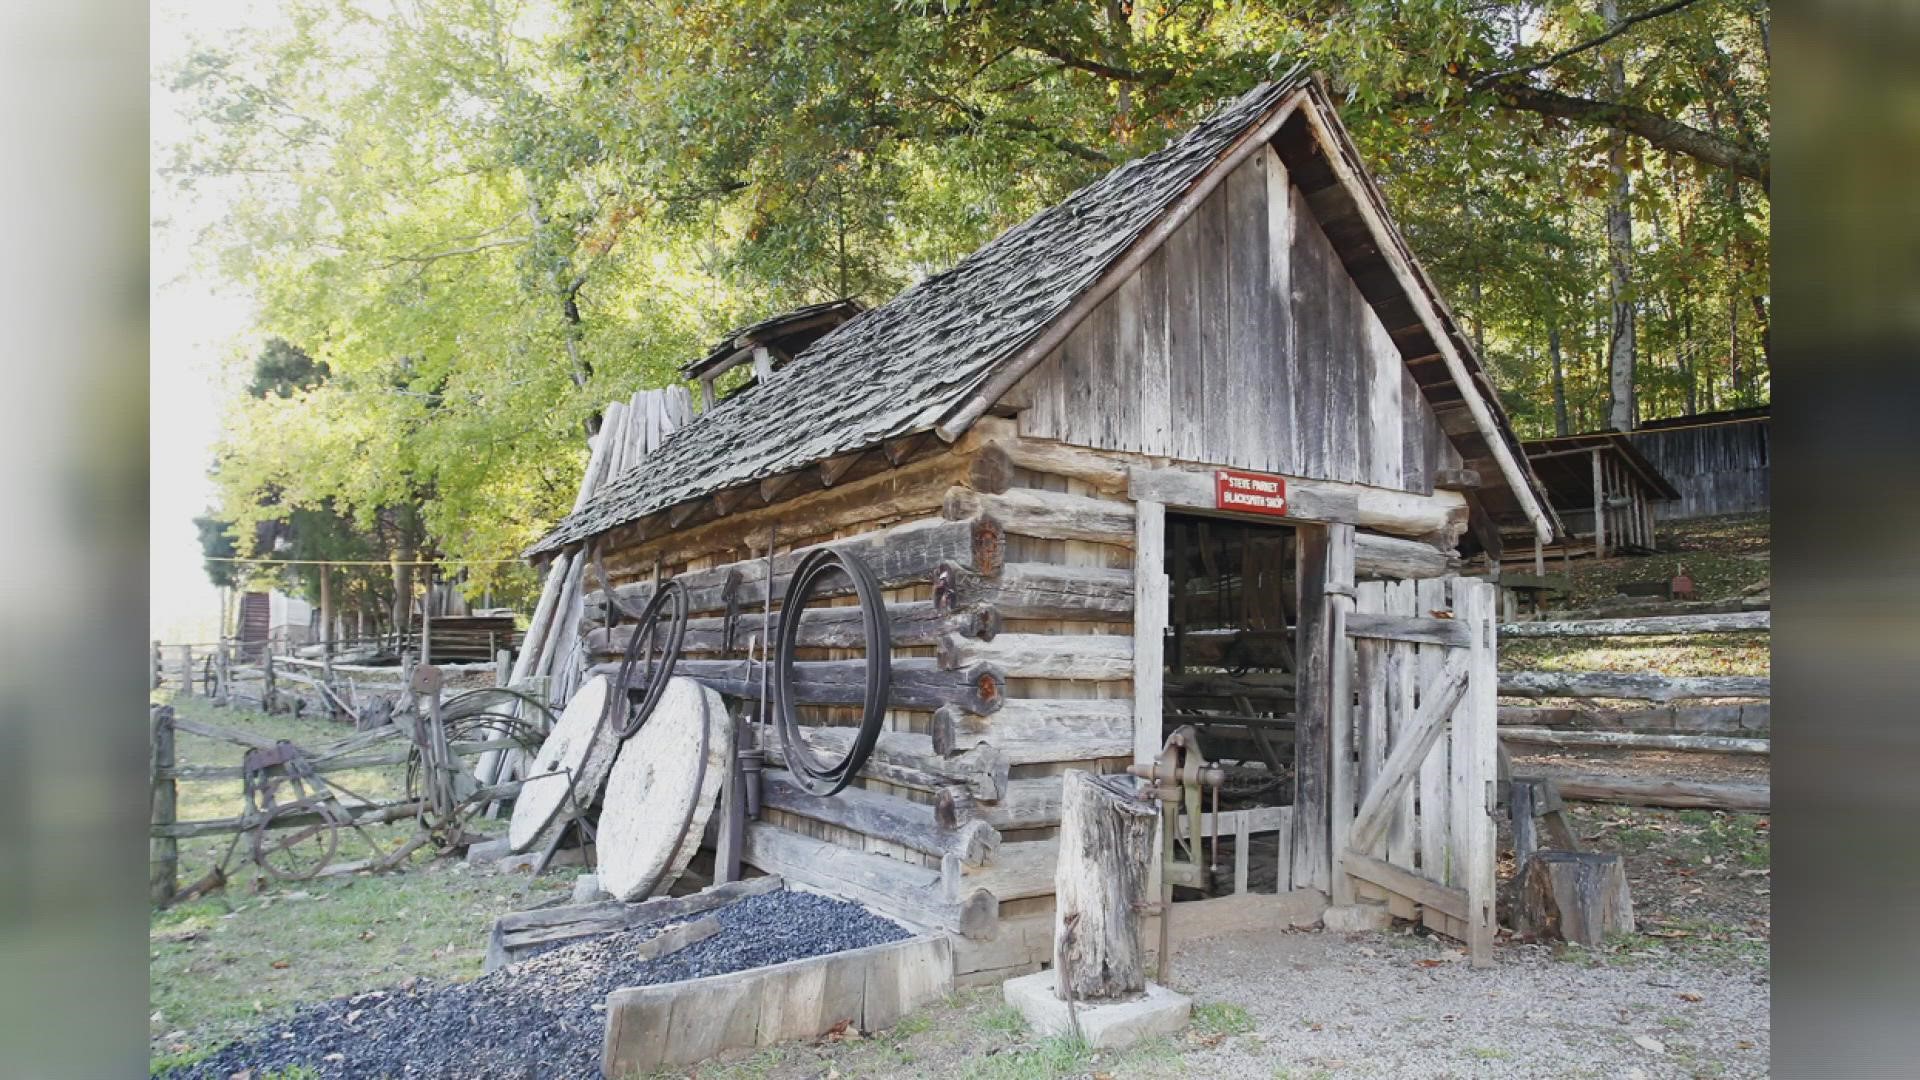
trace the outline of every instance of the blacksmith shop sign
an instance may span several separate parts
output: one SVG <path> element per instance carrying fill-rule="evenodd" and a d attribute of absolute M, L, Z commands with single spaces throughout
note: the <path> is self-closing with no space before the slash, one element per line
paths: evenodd
<path fill-rule="evenodd" d="M 1288 510 L 1284 477 L 1240 470 L 1216 469 L 1216 509 L 1275 516 L 1287 516 Z"/>

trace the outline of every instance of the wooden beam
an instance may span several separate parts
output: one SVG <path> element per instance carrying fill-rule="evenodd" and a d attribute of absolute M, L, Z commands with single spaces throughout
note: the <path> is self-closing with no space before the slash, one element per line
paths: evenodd
<path fill-rule="evenodd" d="M 1470 635 L 1466 626 L 1451 619 L 1400 616 L 1354 612 L 1347 616 L 1346 633 L 1352 637 L 1368 637 L 1417 643 L 1464 647 L 1469 644 Z"/>
<path fill-rule="evenodd" d="M 1013 488 L 1002 494 L 983 494 L 964 487 L 954 487 L 948 491 L 943 508 L 945 516 L 954 520 L 986 516 L 996 521 L 1010 533 L 1047 539 L 1074 540 L 1131 547 L 1134 542 L 1135 509 L 1127 502 L 1032 489 Z"/>
<path fill-rule="evenodd" d="M 822 487 L 830 488 L 836 483 L 866 455 L 864 450 L 829 458 L 820 462 L 817 467 Z"/>
<path fill-rule="evenodd" d="M 1564 800 L 1646 806 L 1709 809 L 1764 813 L 1770 811 L 1770 786 L 1764 783 L 1710 783 L 1667 779 L 1653 780 L 1595 775 L 1554 774 L 1548 777 Z"/>
<path fill-rule="evenodd" d="M 980 745 L 992 746 L 1015 765 L 1130 757 L 1133 752 L 1133 701 L 1126 698 L 1086 699 L 1002 699 L 999 708 L 988 713 L 973 712 L 952 705 L 936 710 L 928 728 L 935 748 L 942 754 L 962 753 Z"/>
<path fill-rule="evenodd" d="M 970 821 L 951 828 L 939 826 L 931 805 L 851 786 L 829 798 L 808 793 L 785 770 L 768 769 L 762 777 L 762 804 L 785 813 L 829 824 L 933 856 L 952 854 L 966 864 L 984 864 L 1001 842 L 998 832 L 983 821 Z"/>
<path fill-rule="evenodd" d="M 1423 495 L 1361 485 L 1285 476 L 1289 518 L 1297 521 L 1349 525 L 1411 538 L 1423 538 L 1438 533 L 1456 534 L 1467 527 L 1467 500 L 1460 492 L 1442 491 Z M 1159 502 L 1168 507 L 1221 514 L 1216 505 L 1215 471 L 1137 466 L 1130 471 L 1129 491 L 1133 498 Z M 1222 514 L 1241 519 L 1272 522 L 1272 518 L 1256 515 Z"/>
<path fill-rule="evenodd" d="M 1679 734 L 1652 734 L 1611 731 L 1556 730 L 1536 727 L 1503 726 L 1498 730 L 1502 742 L 1579 749 L 1591 748 L 1693 752 L 1756 756 L 1770 756 L 1770 739 Z"/>
<path fill-rule="evenodd" d="M 1567 622 L 1525 622 L 1500 624 L 1500 636 L 1511 638 L 1636 636 L 1755 632 L 1771 630 L 1770 611 L 1587 620 Z"/>
<path fill-rule="evenodd" d="M 941 567 L 934 577 L 934 600 L 944 610 L 954 610 L 980 604 L 995 609 L 1004 618 L 1120 620 L 1133 612 L 1134 576 L 1132 570 L 1066 566 L 1044 563 L 1008 563 L 997 577 L 988 577 L 956 564 Z"/>
<path fill-rule="evenodd" d="M 1002 633 L 989 642 L 951 634 L 941 641 L 938 656 L 942 668 L 953 670 L 981 663 L 993 664 L 1011 678 L 1032 678 L 1095 681 L 1127 680 L 1134 677 L 1134 639 L 1127 635 L 1101 635 Z"/>
<path fill-rule="evenodd" d="M 1758 698 L 1770 698 L 1770 678 L 1765 676 L 1719 676 L 1675 677 L 1628 673 L 1592 672 L 1525 671 L 1500 673 L 1499 694 L 1510 697 L 1644 700 L 1663 703 L 1684 700 Z"/>

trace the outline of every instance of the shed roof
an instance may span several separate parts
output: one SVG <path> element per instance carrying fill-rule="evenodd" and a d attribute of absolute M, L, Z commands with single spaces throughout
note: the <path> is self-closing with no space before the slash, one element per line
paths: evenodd
<path fill-rule="evenodd" d="M 547 555 L 702 495 L 792 471 L 902 436 L 937 428 L 953 438 L 952 419 L 987 382 L 1046 331 L 1118 263 L 1209 170 L 1275 113 L 1291 95 L 1304 90 L 1340 140 L 1345 138 L 1317 83 L 1299 69 L 1227 103 L 1162 150 L 1123 164 L 990 242 L 947 271 L 928 277 L 886 303 L 836 328 L 747 392 L 729 398 L 669 439 L 641 465 L 614 479 L 525 553 L 530 557 Z M 1498 437 L 1524 472 L 1524 458 L 1489 384 L 1458 388 L 1447 375 L 1416 371 L 1416 378 L 1435 407 L 1461 407 L 1469 394 L 1496 420 Z M 1424 274 L 1413 264 L 1421 286 L 1415 298 L 1394 284 L 1391 300 L 1361 287 L 1376 308 L 1396 300 L 1402 309 L 1428 305 L 1438 310 L 1450 345 L 1477 384 L 1486 384 L 1475 356 Z M 1503 480 L 1481 492 L 1493 511 L 1550 512 L 1530 476 L 1516 493 Z M 1449 431 L 1469 461 L 1489 453 L 1487 434 L 1471 420 Z M 1342 261 L 1378 260 L 1378 247 L 1357 239 Z M 1401 343 L 1403 354 L 1440 351 L 1420 330 L 1418 344 Z M 1385 218 L 1383 201 L 1369 182 L 1364 196 Z M 1412 263 L 1401 238 L 1392 236 L 1395 253 Z M 1355 152 L 1343 145 L 1342 178 Z"/>
<path fill-rule="evenodd" d="M 1592 472 L 1590 453 L 1595 450 L 1618 457 L 1628 474 L 1640 482 L 1655 499 L 1671 500 L 1680 498 L 1678 490 L 1647 458 L 1634 448 L 1626 433 L 1609 431 L 1528 441 L 1522 444 L 1528 456 L 1529 465 L 1545 486 L 1554 504 L 1560 508 L 1583 509 L 1592 504 Z"/>

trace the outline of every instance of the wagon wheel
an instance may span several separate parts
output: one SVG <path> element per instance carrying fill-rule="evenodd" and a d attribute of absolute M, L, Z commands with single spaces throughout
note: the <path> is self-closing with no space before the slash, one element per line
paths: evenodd
<path fill-rule="evenodd" d="M 288 882 L 308 881 L 331 862 L 338 846 L 338 819 L 332 799 L 308 798 L 271 806 L 253 836 L 253 858 L 258 865 L 278 879 Z M 275 832 L 275 822 L 306 813 L 317 814 L 320 820 L 302 825 L 288 825 Z"/>

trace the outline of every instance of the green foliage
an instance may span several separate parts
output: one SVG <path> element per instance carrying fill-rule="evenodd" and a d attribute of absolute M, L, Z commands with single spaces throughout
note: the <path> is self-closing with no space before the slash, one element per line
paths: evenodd
<path fill-rule="evenodd" d="M 1630 142 L 1641 413 L 1648 417 L 1765 401 L 1769 203 L 1752 165 L 1769 151 L 1768 5 L 1704 0 L 1576 52 L 1604 28 L 1591 0 L 1483 5 L 1389 2 L 956 4 L 931 0 L 688 0 L 684 2 L 420 0 L 369 8 L 349 0 L 292 0 L 280 31 L 208 44 L 168 77 L 196 103 L 194 135 L 174 149 L 168 173 L 183 192 L 207 192 L 230 208 L 201 250 L 259 299 L 263 351 L 247 398 L 232 403 L 218 453 L 219 517 L 238 532 L 313 510 L 468 566 L 474 591 L 521 572 L 483 561 L 510 557 L 568 510 L 585 456 L 583 436 L 604 401 L 664 383 L 723 329 L 788 306 L 847 295 L 877 304 L 1123 160 L 1156 148 L 1222 98 L 1303 61 L 1322 71 L 1396 215 L 1481 351 L 1524 434 L 1601 426 L 1606 404 L 1608 122 L 1632 110 L 1686 126 L 1695 142 Z M 1603 104 L 1596 117 L 1546 116 L 1520 90 Z M 1607 60 L 1626 68 L 1625 96 L 1609 100 Z"/>

